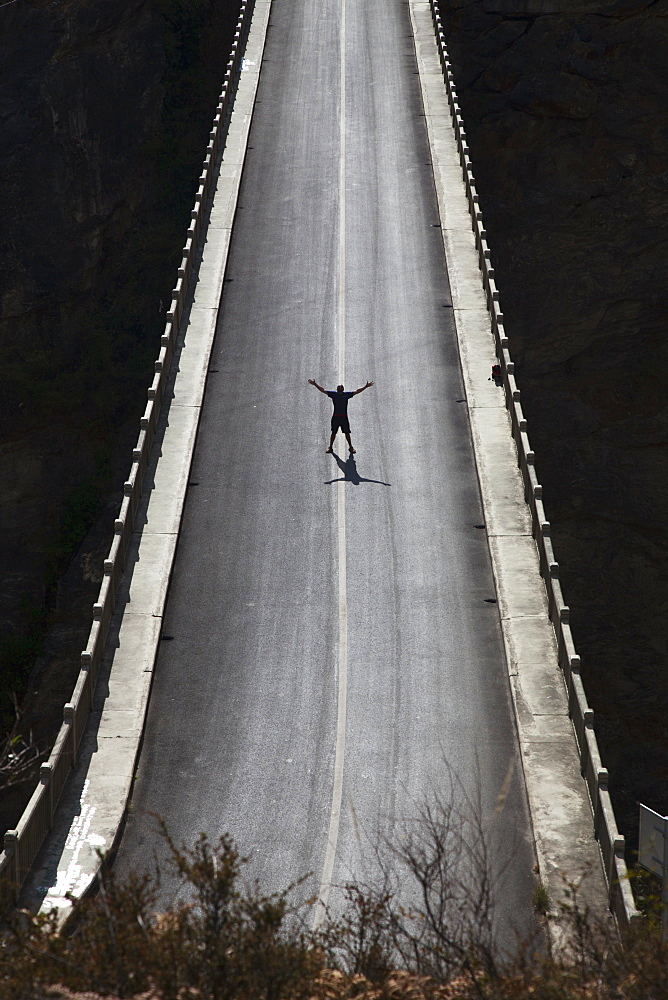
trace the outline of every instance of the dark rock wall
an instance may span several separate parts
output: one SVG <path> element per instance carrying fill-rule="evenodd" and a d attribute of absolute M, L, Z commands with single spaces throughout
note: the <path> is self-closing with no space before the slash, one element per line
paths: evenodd
<path fill-rule="evenodd" d="M 21 0 L 0 8 L 0 552 L 0 725 L 8 724 L 8 692 L 23 693 L 30 670 L 44 703 L 27 709 L 30 723 L 45 740 L 69 695 L 88 628 L 122 482 L 127 472 L 181 250 L 239 7 L 239 0 Z"/>
<path fill-rule="evenodd" d="M 571 605 L 573 627 L 604 762 L 611 772 L 613 797 L 620 825 L 633 845 L 637 834 L 637 800 L 668 813 L 668 448 L 668 2 L 628 0 L 441 0 L 441 6 L 520 389 L 561 571 L 565 600 Z"/>
<path fill-rule="evenodd" d="M 54 546 L 60 511 L 70 489 L 94 474 L 94 448 L 104 441 L 104 427 L 95 427 L 96 396 L 105 377 L 105 346 L 90 344 L 99 330 L 91 330 L 99 283 L 114 249 L 129 233 L 146 192 L 138 160 L 160 122 L 165 64 L 159 18 L 149 4 L 116 0 L 103 3 L 19 3 L 0 9 L 0 162 L 2 181 L 0 360 L 0 485 L 3 516 L 0 543 L 0 626 L 4 638 L 23 634 L 21 610 L 26 603 L 36 608 L 44 602 L 47 565 Z M 4 662 L 5 671 L 15 670 L 16 662 Z"/>

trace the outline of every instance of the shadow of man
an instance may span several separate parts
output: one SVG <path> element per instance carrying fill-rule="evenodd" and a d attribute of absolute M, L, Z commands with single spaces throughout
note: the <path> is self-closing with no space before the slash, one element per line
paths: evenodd
<path fill-rule="evenodd" d="M 325 483 L 329 485 L 338 482 L 349 482 L 354 485 L 358 485 L 363 482 L 369 483 L 373 483 L 386 486 L 391 486 L 391 484 L 382 481 L 365 478 L 360 476 L 358 472 L 355 459 L 352 453 L 345 461 L 333 451 L 333 455 L 344 477 L 331 480 Z"/>

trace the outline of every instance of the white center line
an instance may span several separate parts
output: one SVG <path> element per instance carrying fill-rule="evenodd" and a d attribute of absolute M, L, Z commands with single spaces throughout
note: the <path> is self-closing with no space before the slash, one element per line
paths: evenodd
<path fill-rule="evenodd" d="M 313 929 L 318 930 L 325 919 L 334 867 L 338 838 L 342 799 L 346 728 L 348 663 L 347 652 L 348 635 L 347 627 L 346 532 L 345 507 L 345 481 L 339 481 L 337 490 L 338 558 L 338 597 L 339 619 L 337 724 L 333 789 L 327 845 L 320 889 L 313 921 Z M 345 163 L 346 151 L 345 136 L 346 102 L 345 57 L 346 0 L 341 0 L 339 48 L 340 52 L 340 111 L 339 122 L 340 144 L 339 175 L 339 276 L 338 299 L 338 356 L 339 382 L 345 385 L 345 263 L 346 255 L 345 232 Z"/>

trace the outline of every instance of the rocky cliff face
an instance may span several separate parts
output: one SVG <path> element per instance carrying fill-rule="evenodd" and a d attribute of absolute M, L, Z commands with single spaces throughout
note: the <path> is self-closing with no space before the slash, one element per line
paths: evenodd
<path fill-rule="evenodd" d="M 665 513 L 668 496 L 668 226 L 668 4 L 663 0 L 440 0 L 517 374 L 562 573 L 565 600 L 571 605 L 573 626 L 605 765 L 610 769 L 617 817 L 632 844 L 637 836 L 637 799 L 664 813 L 668 810 L 668 538 Z"/>
<path fill-rule="evenodd" d="M 37 688 L 51 693 L 42 706 L 32 704 L 28 721 L 47 739 L 54 704 L 67 699 L 85 635 L 118 500 L 114 492 L 126 474 L 181 249 L 239 7 L 236 0 L 19 0 L 0 8 L 0 185 L 2 208 L 0 246 L 0 721 L 7 722 L 8 690 L 22 691 L 38 653 L 45 671 Z M 69 562 L 91 525 L 96 526 L 68 570 Z"/>

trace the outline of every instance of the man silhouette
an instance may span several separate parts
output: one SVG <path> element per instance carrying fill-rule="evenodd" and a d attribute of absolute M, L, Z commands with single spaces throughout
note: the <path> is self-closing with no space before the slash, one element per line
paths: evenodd
<path fill-rule="evenodd" d="M 351 455 L 356 453 L 351 441 L 350 428 L 347 412 L 347 407 L 349 399 L 375 384 L 369 380 L 365 385 L 354 391 L 345 391 L 343 385 L 338 385 L 336 390 L 326 390 L 313 379 L 307 381 L 324 394 L 329 396 L 333 403 L 334 410 L 331 420 L 331 438 L 326 453 L 332 453 L 334 441 L 338 430 L 343 432 L 347 440 Z"/>

